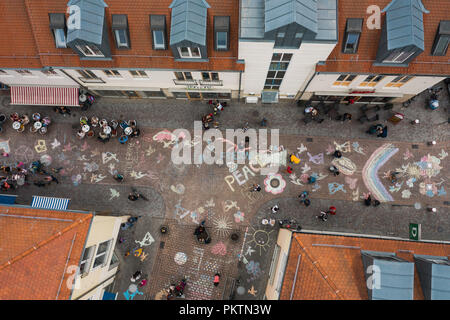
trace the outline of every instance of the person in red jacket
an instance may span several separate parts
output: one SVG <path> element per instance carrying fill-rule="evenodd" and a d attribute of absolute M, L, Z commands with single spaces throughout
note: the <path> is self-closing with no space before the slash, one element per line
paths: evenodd
<path fill-rule="evenodd" d="M 327 213 L 331 215 L 335 215 L 336 213 L 336 207 L 332 206 L 331 205 Z"/>
<path fill-rule="evenodd" d="M 220 281 L 220 274 L 218 273 L 216 273 L 214 277 L 214 286 L 218 286 Z"/>

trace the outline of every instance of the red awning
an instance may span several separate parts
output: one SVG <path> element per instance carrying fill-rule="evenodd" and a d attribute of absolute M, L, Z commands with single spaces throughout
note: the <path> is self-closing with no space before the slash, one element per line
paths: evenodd
<path fill-rule="evenodd" d="M 11 86 L 11 104 L 18 105 L 38 105 L 61 106 L 79 106 L 79 88 L 69 87 L 37 87 L 15 86 Z"/>

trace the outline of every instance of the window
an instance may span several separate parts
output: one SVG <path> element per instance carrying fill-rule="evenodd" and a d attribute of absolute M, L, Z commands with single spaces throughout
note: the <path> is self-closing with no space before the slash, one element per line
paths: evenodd
<path fill-rule="evenodd" d="M 112 17 L 112 22 L 111 26 L 114 36 L 116 44 L 117 49 L 128 49 L 131 47 L 130 44 L 128 24 L 127 15 L 121 14 L 113 14 Z"/>
<path fill-rule="evenodd" d="M 432 55 L 439 56 L 445 56 L 447 53 L 448 48 L 450 39 L 450 20 L 442 20 L 444 21 L 440 21 L 438 29 L 435 38 L 432 50 Z"/>
<path fill-rule="evenodd" d="M 27 70 L 16 70 L 16 72 L 23 76 L 29 76 L 33 74 L 29 71 Z"/>
<path fill-rule="evenodd" d="M 406 83 L 415 77 L 412 76 L 398 76 L 385 86 L 388 87 L 401 87 Z"/>
<path fill-rule="evenodd" d="M 349 54 L 353 54 L 357 52 L 360 37 L 362 30 L 363 19 L 359 18 L 347 18 L 346 28 L 344 36 L 343 49 L 342 48 L 343 53 Z"/>
<path fill-rule="evenodd" d="M 131 70 L 129 71 L 131 75 L 135 78 L 148 78 L 148 76 L 145 71 L 137 70 Z"/>
<path fill-rule="evenodd" d="M 163 31 L 159 30 L 154 30 L 153 33 L 153 40 L 154 48 L 157 49 L 165 49 L 165 42 L 164 35 Z"/>
<path fill-rule="evenodd" d="M 65 48 L 67 47 L 66 42 L 66 23 L 65 14 L 63 13 L 49 13 L 50 27 L 54 37 L 55 43 L 56 48 Z"/>
<path fill-rule="evenodd" d="M 93 265 L 93 269 L 94 268 L 105 265 L 107 261 L 106 261 L 108 254 L 109 248 L 112 241 L 113 240 L 109 240 L 102 243 L 98 246 L 98 248 Z"/>
<path fill-rule="evenodd" d="M 375 87 L 379 82 L 380 81 L 385 77 L 383 76 L 381 76 L 371 75 L 367 77 L 363 82 L 358 85 L 361 87 Z"/>
<path fill-rule="evenodd" d="M 340 75 L 337 80 L 332 84 L 335 86 L 349 86 L 352 81 L 356 78 L 356 75 L 349 75 L 343 74 L 345 75 Z"/>
<path fill-rule="evenodd" d="M 57 72 L 55 70 L 51 69 L 47 70 L 40 71 L 44 74 L 49 77 L 59 76 Z"/>
<path fill-rule="evenodd" d="M 397 64 L 403 63 L 412 56 L 412 55 L 416 53 L 413 50 L 412 52 L 406 51 L 399 51 L 401 52 L 394 51 L 394 52 L 390 54 L 387 58 L 383 60 L 383 63 L 399 63 Z"/>
<path fill-rule="evenodd" d="M 76 45 L 76 48 L 82 52 L 85 56 L 94 57 L 104 57 L 103 53 L 94 45 Z"/>
<path fill-rule="evenodd" d="M 80 265 L 80 274 L 83 275 L 88 274 L 91 262 L 91 261 L 95 247 L 95 245 L 93 246 L 91 246 L 85 249 Z"/>
<path fill-rule="evenodd" d="M 285 32 L 279 32 L 277 35 L 278 38 L 284 38 L 285 36 Z"/>
<path fill-rule="evenodd" d="M 143 95 L 145 95 L 145 97 L 150 97 L 148 98 L 157 97 L 165 97 L 164 93 L 160 90 L 158 91 L 142 91 Z"/>
<path fill-rule="evenodd" d="M 166 44 L 166 27 L 165 16 L 163 15 L 150 15 L 150 23 L 152 38 L 152 43 L 153 49 L 158 50 L 165 50 L 167 49 Z"/>
<path fill-rule="evenodd" d="M 83 78 L 92 79 L 97 79 L 97 77 L 92 71 L 88 70 L 77 70 L 77 71 Z"/>
<path fill-rule="evenodd" d="M 214 16 L 213 25 L 214 23 L 214 49 L 218 51 L 224 51 L 229 50 L 229 43 L 230 21 L 230 17 L 228 16 Z"/>
<path fill-rule="evenodd" d="M 64 29 L 54 29 L 53 32 L 54 35 L 56 48 L 66 48 L 66 37 Z"/>
<path fill-rule="evenodd" d="M 188 47 L 178 47 L 178 51 L 179 53 L 181 58 L 201 58 L 200 49 L 197 47 L 192 47 L 194 48 Z"/>
<path fill-rule="evenodd" d="M 279 90 L 280 87 L 293 54 L 287 53 L 281 54 L 283 53 L 273 53 L 272 59 L 266 79 L 264 89 L 268 89 Z"/>
<path fill-rule="evenodd" d="M 8 74 L 6 71 L 2 70 L 0 70 L 0 74 L 4 75 L 2 74 Z"/>
<path fill-rule="evenodd" d="M 202 79 L 205 81 L 219 81 L 219 78 L 218 73 L 210 72 L 202 72 Z"/>
<path fill-rule="evenodd" d="M 126 31 L 127 30 L 115 30 L 115 34 L 116 42 L 118 48 L 128 48 L 129 46 L 128 41 L 128 37 Z"/>
<path fill-rule="evenodd" d="M 295 36 L 296 39 L 302 39 L 304 34 L 305 33 L 296 33 Z"/>
<path fill-rule="evenodd" d="M 115 70 L 103 70 L 104 73 L 110 78 L 120 78 L 122 77 L 119 71 Z"/>
<path fill-rule="evenodd" d="M 174 72 L 175 76 L 176 76 L 177 80 L 183 81 L 184 80 L 193 80 L 191 72 Z"/>
<path fill-rule="evenodd" d="M 216 37 L 217 42 L 216 45 L 217 49 L 227 49 L 227 33 L 225 32 L 217 32 Z"/>

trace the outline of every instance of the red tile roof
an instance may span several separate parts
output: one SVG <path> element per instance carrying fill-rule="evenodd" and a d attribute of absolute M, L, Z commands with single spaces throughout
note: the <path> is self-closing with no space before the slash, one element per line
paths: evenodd
<path fill-rule="evenodd" d="M 0 263 L 0 300 L 68 300 L 72 291 L 66 284 L 72 274 L 67 268 L 72 265 L 78 266 L 93 216 L 89 213 L 63 212 L 28 208 L 0 206 Z"/>
<path fill-rule="evenodd" d="M 420 242 L 366 238 L 358 237 L 296 233 L 293 237 L 281 293 L 279 299 L 290 300 L 293 286 L 294 287 L 292 300 L 333 300 L 337 299 L 366 300 L 368 296 L 361 255 L 361 250 L 392 252 L 396 253 L 399 257 L 409 261 L 413 261 L 413 254 L 440 256 L 450 256 L 450 244 Z M 414 300 L 424 299 L 417 271 L 415 269 L 414 284 Z M 298 267 L 297 277 L 294 282 L 299 254 L 301 255 Z M 337 245 L 357 248 L 349 248 L 337 247 Z M 328 246 L 317 246 L 319 244 Z"/>
<path fill-rule="evenodd" d="M 358 0 L 356 5 L 354 0 L 339 0 L 338 5 L 339 24 L 338 22 L 339 42 L 328 58 L 325 65 L 319 65 L 315 68 L 318 72 L 361 73 L 386 74 L 406 74 L 429 75 L 443 75 L 450 76 L 450 50 L 448 50 L 446 56 L 435 56 L 431 55 L 432 48 L 440 20 L 449 20 L 450 5 L 450 1 L 446 0 L 421 0 L 425 7 L 431 13 L 423 14 L 425 51 L 423 52 L 410 63 L 408 67 L 386 67 L 372 66 L 376 56 L 378 48 L 378 44 L 381 34 L 381 29 L 369 30 L 366 25 L 368 19 L 370 15 L 366 13 L 367 8 L 372 5 L 378 5 L 382 11 L 392 0 Z M 342 54 L 342 44 L 344 37 L 347 18 L 364 18 L 364 22 L 359 44 L 358 50 L 356 54 Z M 381 13 L 383 22 L 386 13 Z"/>
<path fill-rule="evenodd" d="M 0 38 L 0 67 L 9 68 L 27 67 L 32 68 L 40 68 L 44 66 L 61 67 L 110 68 L 188 69 L 218 71 L 233 71 L 244 70 L 244 65 L 237 63 L 238 51 L 239 0 L 207 0 L 211 7 L 208 11 L 207 24 L 207 45 L 209 62 L 175 62 L 171 50 L 153 50 L 152 47 L 149 18 L 150 14 L 166 15 L 167 36 L 170 35 L 171 10 L 168 8 L 173 0 L 134 0 L 131 5 L 128 1 L 118 0 L 107 0 L 106 13 L 112 57 L 112 61 L 98 61 L 80 60 L 79 56 L 71 48 L 59 49 L 55 47 L 54 39 L 49 26 L 49 13 L 62 13 L 66 12 L 68 0 L 3 0 L 0 5 L 0 27 L 4 33 L 10 36 Z M 111 29 L 111 14 L 127 14 L 130 34 L 131 49 L 116 49 L 113 35 Z M 213 37 L 213 16 L 230 16 L 230 51 L 215 51 Z"/>

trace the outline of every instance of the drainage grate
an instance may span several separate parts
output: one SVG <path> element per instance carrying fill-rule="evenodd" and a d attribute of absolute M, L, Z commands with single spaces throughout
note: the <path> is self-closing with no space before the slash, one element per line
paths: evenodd
<path fill-rule="evenodd" d="M 313 142 L 313 138 L 306 138 L 306 141 L 309 142 Z"/>
<path fill-rule="evenodd" d="M 419 149 L 419 145 L 415 144 L 413 144 L 412 147 L 412 149 Z"/>
<path fill-rule="evenodd" d="M 166 242 L 162 241 L 160 243 L 160 249 L 163 249 L 165 247 L 165 243 Z"/>

